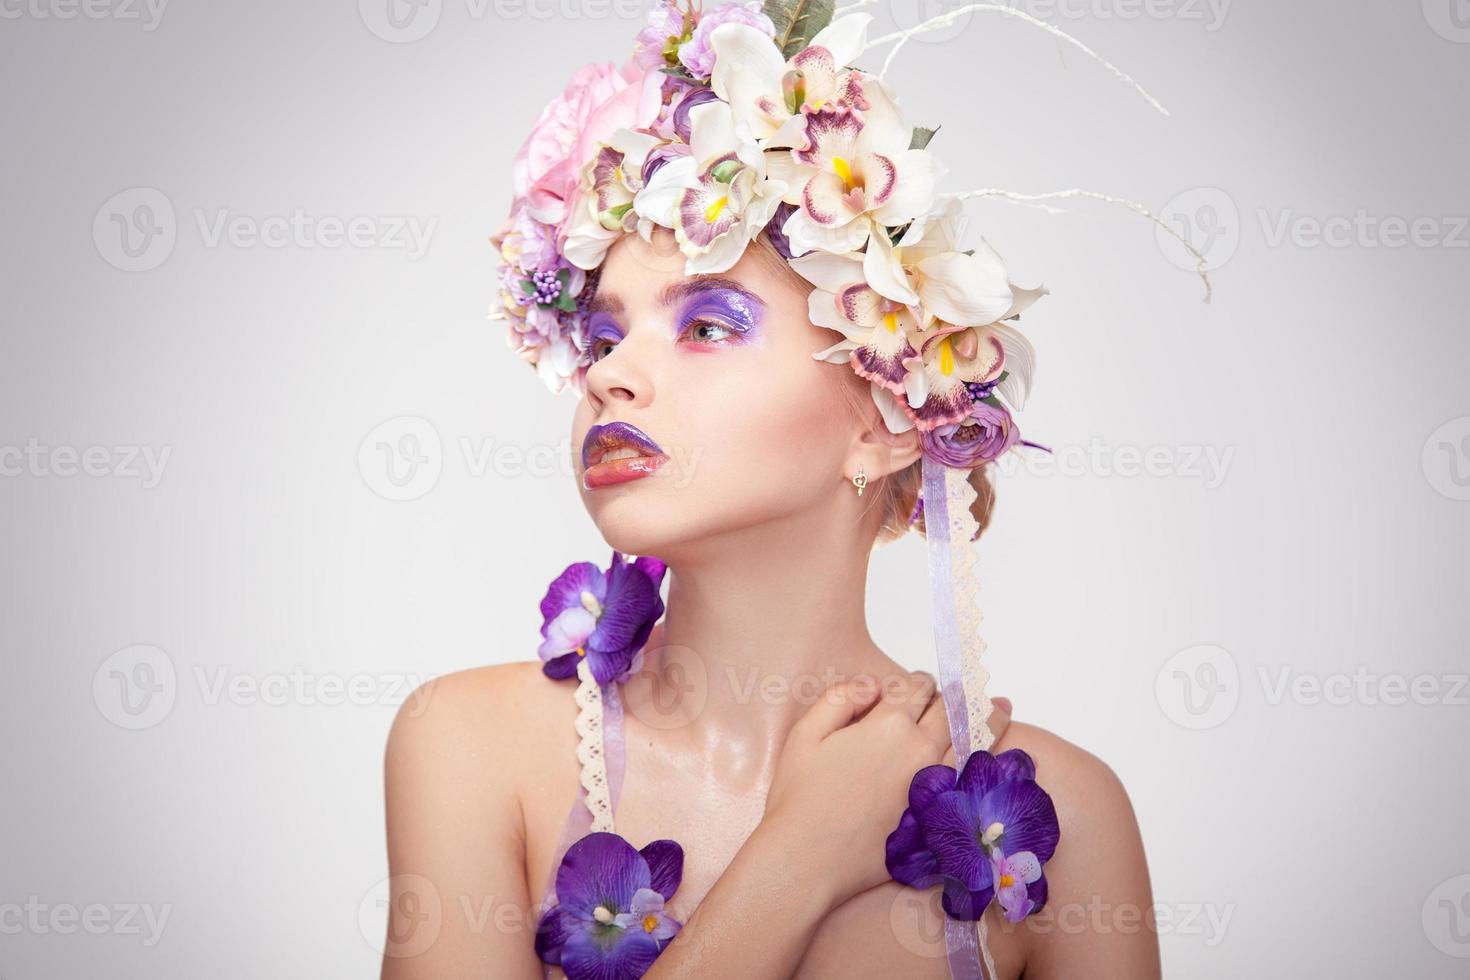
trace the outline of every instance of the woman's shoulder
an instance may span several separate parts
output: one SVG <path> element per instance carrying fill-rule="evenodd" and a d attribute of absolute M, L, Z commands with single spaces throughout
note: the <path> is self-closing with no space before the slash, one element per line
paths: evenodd
<path fill-rule="evenodd" d="M 1056 808 L 1061 837 L 1056 852 L 1044 869 L 1051 889 L 1043 915 L 1065 927 L 1069 921 L 1092 922 L 1098 907 L 1140 923 L 1152 905 L 1151 887 L 1140 830 L 1130 796 L 1114 769 L 1095 754 L 1041 727 L 1013 720 L 992 751 L 1023 750 L 1036 762 L 1036 782 L 1049 794 Z M 1091 936 L 1092 930 L 1058 928 L 1028 932 L 1028 943 L 1037 959 L 1063 956 L 1066 948 L 1092 942 L 1106 946 L 1123 941 L 1119 935 Z M 1120 955 L 1150 957 L 1158 954 L 1136 948 L 1115 950 Z"/>
<path fill-rule="evenodd" d="M 437 677 L 418 688 L 400 705 L 388 736 L 385 764 L 387 782 L 413 784 L 424 798 L 455 798 L 462 804 L 478 804 L 491 810 L 519 803 L 519 792 L 528 775 L 543 772 L 551 753 L 568 754 L 568 740 L 575 741 L 575 680 L 558 681 L 543 675 L 539 661 L 523 661 L 472 668 Z"/>
<path fill-rule="evenodd" d="M 540 661 L 521 661 L 471 668 L 439 676 L 420 686 L 400 705 L 389 736 L 390 752 L 395 745 L 428 739 L 442 748 L 457 742 L 481 746 L 487 737 L 514 732 L 518 741 L 533 733 L 527 727 L 538 728 L 559 714 L 576 715 L 572 695 L 577 684 L 574 679 L 560 681 L 545 676 Z"/>

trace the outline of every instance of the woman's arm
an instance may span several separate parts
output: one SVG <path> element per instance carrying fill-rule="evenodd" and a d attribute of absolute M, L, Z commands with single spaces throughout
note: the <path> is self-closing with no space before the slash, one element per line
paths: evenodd
<path fill-rule="evenodd" d="M 698 977 L 716 980 L 790 977 L 799 969 L 819 925 L 831 912 L 861 892 L 890 880 L 884 867 L 884 841 L 901 814 L 913 772 L 941 760 L 953 765 L 944 706 L 927 674 L 887 678 L 881 691 L 866 689 L 860 684 L 839 684 L 827 692 L 794 727 L 781 751 L 764 818 L 676 936 L 645 975 L 646 980 Z M 991 719 L 993 731 L 1003 734 L 1009 725 L 1010 702 L 1000 698 Z"/>
<path fill-rule="evenodd" d="M 388 853 L 391 878 L 390 916 L 382 972 L 383 980 L 409 980 L 469 976 L 540 980 L 543 967 L 534 950 L 535 920 L 523 872 L 523 837 L 513 762 L 517 744 L 514 664 L 463 672 L 438 679 L 422 688 L 401 707 L 388 741 L 385 766 Z"/>

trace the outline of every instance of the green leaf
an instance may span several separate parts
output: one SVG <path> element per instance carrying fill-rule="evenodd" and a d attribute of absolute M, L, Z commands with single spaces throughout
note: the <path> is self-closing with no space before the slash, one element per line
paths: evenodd
<path fill-rule="evenodd" d="M 774 42 L 784 57 L 788 59 L 805 48 L 813 37 L 829 24 L 834 14 L 834 0 L 764 0 L 763 11 L 772 21 L 776 30 Z"/>
<path fill-rule="evenodd" d="M 568 290 L 563 289 L 559 294 L 557 300 L 553 305 L 558 309 L 563 311 L 572 312 L 576 310 L 576 298 L 572 296 Z"/>
<path fill-rule="evenodd" d="M 940 127 L 930 128 L 919 126 L 913 128 L 909 149 L 925 149 L 932 138 L 937 132 Z"/>
<path fill-rule="evenodd" d="M 531 279 L 521 279 L 520 285 L 524 292 L 530 295 L 534 295 L 536 291 L 536 285 Z"/>

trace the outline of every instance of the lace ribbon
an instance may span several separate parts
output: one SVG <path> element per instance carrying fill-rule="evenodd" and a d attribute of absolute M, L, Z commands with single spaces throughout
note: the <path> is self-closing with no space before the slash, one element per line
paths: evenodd
<path fill-rule="evenodd" d="M 574 698 L 580 709 L 574 723 L 580 737 L 576 752 L 580 765 L 579 786 L 552 861 L 542 901 L 537 910 L 538 917 L 556 903 L 556 875 L 565 854 L 572 844 L 589 832 L 614 830 L 614 813 L 622 785 L 625 761 L 624 714 L 617 683 L 610 684 L 604 692 L 596 682 L 584 657 L 578 664 L 579 685 Z M 553 965 L 543 964 L 543 978 L 551 978 Z"/>
<path fill-rule="evenodd" d="M 985 645 L 979 634 L 978 579 L 975 564 L 979 554 L 971 543 L 978 534 L 978 525 L 970 510 L 976 494 L 964 471 L 944 466 L 924 456 L 922 465 L 924 514 L 940 690 L 944 699 L 957 765 L 961 767 L 972 751 L 989 748 L 995 740 L 987 722 L 992 708 L 986 689 L 989 674 L 981 660 Z M 952 980 L 994 980 L 996 971 L 987 940 L 987 927 L 983 919 L 973 924 L 945 916 L 945 936 L 948 961 Z"/>

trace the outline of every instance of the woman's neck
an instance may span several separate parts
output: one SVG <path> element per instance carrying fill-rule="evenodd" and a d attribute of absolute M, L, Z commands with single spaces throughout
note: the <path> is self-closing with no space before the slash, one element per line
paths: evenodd
<path fill-rule="evenodd" d="M 805 541 L 786 533 L 780 541 L 724 543 L 670 560 L 668 609 L 645 648 L 644 672 L 623 688 L 629 714 L 657 732 L 660 743 L 669 750 L 694 756 L 733 791 L 756 791 L 768 785 L 776 757 L 792 726 L 827 688 L 865 673 L 884 675 L 903 670 L 873 643 L 864 617 L 869 544 L 845 529 L 824 542 Z"/>

